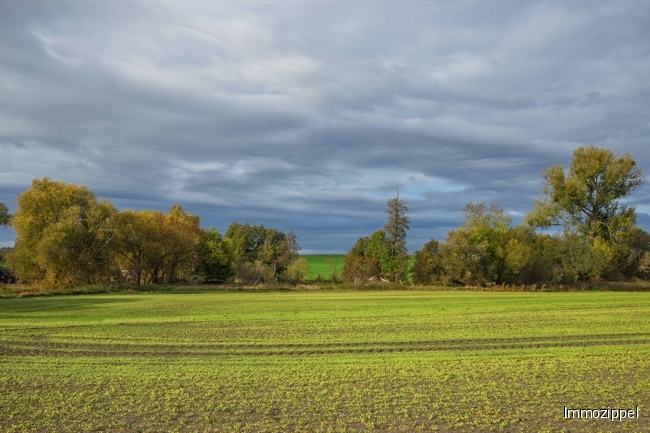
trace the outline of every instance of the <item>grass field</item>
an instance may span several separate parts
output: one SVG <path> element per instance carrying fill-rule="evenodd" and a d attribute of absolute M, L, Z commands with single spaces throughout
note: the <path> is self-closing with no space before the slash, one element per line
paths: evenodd
<path fill-rule="evenodd" d="M 301 257 L 305 258 L 309 264 L 311 269 L 311 273 L 305 277 L 308 280 L 316 279 L 319 274 L 325 279 L 330 279 L 333 269 L 331 264 L 335 265 L 335 270 L 340 277 L 342 272 L 345 254 L 327 254 L 325 255 L 301 255 Z"/>
<path fill-rule="evenodd" d="M 650 294 L 602 292 L 558 293 L 404 292 L 233 292 L 194 294 L 150 294 L 70 296 L 0 299 L 0 431 L 221 431 L 225 432 L 344 431 L 493 431 L 650 431 Z M 563 419 L 563 408 L 640 408 L 641 418 L 621 421 Z"/>
<path fill-rule="evenodd" d="M 305 258 L 309 264 L 311 269 L 311 273 L 305 277 L 308 280 L 312 280 L 316 279 L 319 273 L 324 279 L 330 279 L 332 271 L 332 264 L 334 265 L 338 276 L 341 277 L 344 262 L 345 254 L 327 254 L 325 255 L 301 255 L 301 257 Z M 414 261 L 414 256 L 410 256 L 411 265 Z"/>

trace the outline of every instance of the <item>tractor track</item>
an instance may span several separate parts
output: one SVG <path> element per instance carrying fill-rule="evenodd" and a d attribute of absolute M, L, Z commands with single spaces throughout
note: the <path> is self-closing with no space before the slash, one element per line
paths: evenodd
<path fill-rule="evenodd" d="M 365 342 L 291 343 L 265 344 L 261 343 L 167 344 L 137 344 L 84 342 L 80 343 L 60 342 L 26 339 L 0 340 L 0 356 L 90 357 L 213 357 L 236 356 L 252 357 L 261 356 L 295 356 L 378 353 L 501 350 L 540 349 L 563 347 L 613 346 L 650 344 L 650 334 L 612 334 L 610 335 L 597 335 L 538 337 L 415 341 L 385 341 Z"/>

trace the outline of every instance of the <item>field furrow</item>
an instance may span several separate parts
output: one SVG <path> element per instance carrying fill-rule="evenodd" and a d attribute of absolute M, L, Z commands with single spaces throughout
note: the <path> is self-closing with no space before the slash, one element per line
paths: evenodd
<path fill-rule="evenodd" d="M 134 431 L 147 432 L 298 432 L 531 431 L 650 431 L 650 293 L 542 293 L 366 292 L 362 293 L 244 293 L 108 295 L 13 299 L 0 300 L 0 432 Z M 621 421 L 565 419 L 564 406 L 575 408 L 639 408 L 640 418 Z"/>
<path fill-rule="evenodd" d="M 562 347 L 576 347 L 650 344 L 650 334 L 634 334 L 630 335 L 597 335 L 486 339 L 391 342 L 325 343 L 303 344 L 215 344 L 211 345 L 199 344 L 174 345 L 170 344 L 146 344 L 74 343 L 22 340 L 2 340 L 0 344 L 0 356 L 34 356 L 59 357 L 63 356 L 104 357 L 199 357 L 244 356 L 260 357 L 267 356 L 297 356 L 402 352 L 453 351 L 506 350 L 557 348 Z"/>

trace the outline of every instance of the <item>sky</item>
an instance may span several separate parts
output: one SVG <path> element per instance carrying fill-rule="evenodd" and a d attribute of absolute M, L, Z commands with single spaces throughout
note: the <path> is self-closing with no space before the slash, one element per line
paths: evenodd
<path fill-rule="evenodd" d="M 430 239 L 444 240 L 448 231 L 462 224 L 462 209 L 468 201 L 501 206 L 517 224 L 543 190 L 542 170 L 554 164 L 568 165 L 575 148 L 588 145 L 609 147 L 616 155 L 630 153 L 647 176 L 650 172 L 650 7 L 649 1 L 342 1 L 78 2 L 5 0 L 0 3 L 0 200 L 15 210 L 15 197 L 39 177 L 83 185 L 121 209 L 151 209 L 167 211 L 173 203 L 200 217 L 202 226 L 225 230 L 233 220 L 295 232 L 304 253 L 344 253 L 360 238 L 384 226 L 386 202 L 397 192 L 407 201 L 411 223 L 407 247 L 414 252 Z M 638 225 L 650 231 L 650 185 L 644 184 L 626 202 L 638 208 Z M 0 246 L 12 246 L 16 236 L 11 229 L 0 229 Z"/>

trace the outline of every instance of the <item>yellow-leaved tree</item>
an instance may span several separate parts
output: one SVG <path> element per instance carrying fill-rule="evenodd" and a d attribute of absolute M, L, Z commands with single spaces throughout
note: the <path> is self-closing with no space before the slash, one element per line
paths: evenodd
<path fill-rule="evenodd" d="M 564 227 L 565 234 L 574 233 L 588 243 L 593 257 L 588 260 L 593 269 L 589 273 L 593 278 L 618 279 L 626 277 L 626 269 L 638 267 L 638 261 L 631 252 L 637 232 L 635 208 L 623 202 L 632 192 L 642 185 L 645 179 L 640 168 L 629 153 L 618 157 L 609 149 L 593 146 L 576 148 L 567 172 L 562 165 L 553 166 L 543 171 L 544 185 L 544 196 L 535 201 L 535 208 L 526 217 L 525 221 L 532 227 L 546 229 L 554 225 Z"/>
<path fill-rule="evenodd" d="M 621 202 L 644 182 L 644 175 L 629 153 L 617 158 L 610 149 L 593 146 L 576 148 L 567 173 L 562 165 L 553 166 L 543 171 L 542 175 L 545 181 L 543 197 L 535 201 L 535 209 L 526 216 L 526 222 L 532 226 L 542 228 L 548 228 L 555 224 L 577 232 L 592 242 L 599 238 L 605 242 L 621 243 L 630 235 L 636 221 L 636 209 Z"/>
<path fill-rule="evenodd" d="M 115 234 L 115 223 L 116 209 L 107 201 L 98 201 L 95 195 L 86 187 L 51 180 L 47 178 L 33 180 L 31 187 L 19 195 L 16 201 L 18 206 L 13 216 L 11 224 L 16 233 L 16 243 L 14 252 L 7 257 L 8 264 L 15 269 L 18 276 L 25 283 L 42 282 L 55 287 L 69 287 L 79 285 L 96 283 L 108 279 L 111 274 L 111 242 Z"/>
<path fill-rule="evenodd" d="M 167 215 L 157 211 L 137 211 L 125 210 L 120 212 L 117 218 L 117 234 L 115 242 L 116 259 L 125 276 L 132 279 L 136 284 L 163 283 L 173 283 L 179 278 L 189 280 L 193 275 L 198 258 L 198 250 L 203 234 L 199 226 L 199 217 L 185 212 L 180 205 L 173 205 Z"/>

